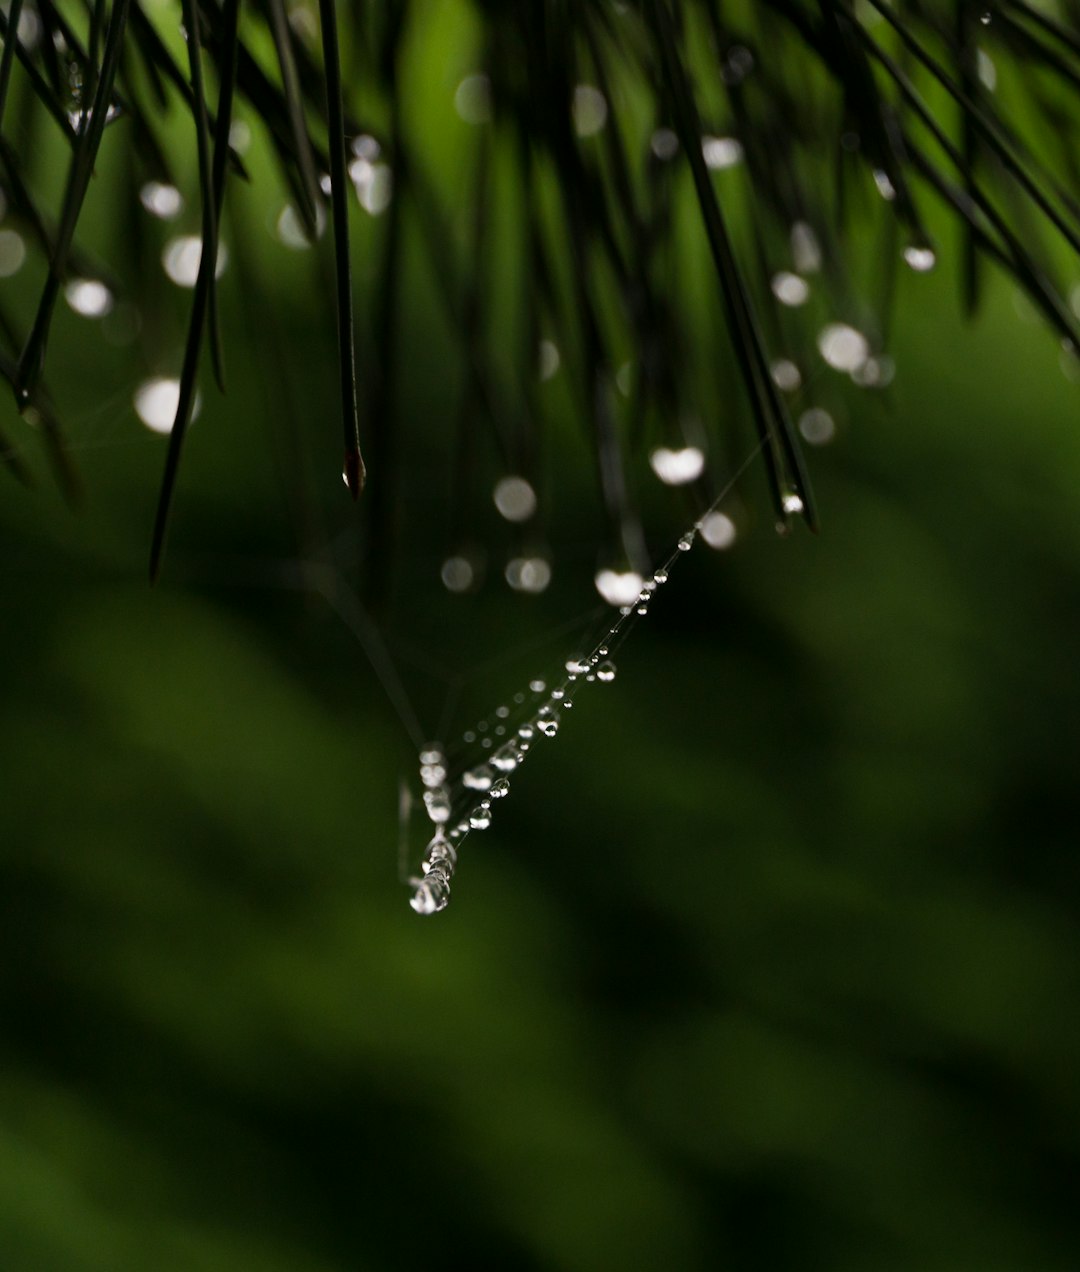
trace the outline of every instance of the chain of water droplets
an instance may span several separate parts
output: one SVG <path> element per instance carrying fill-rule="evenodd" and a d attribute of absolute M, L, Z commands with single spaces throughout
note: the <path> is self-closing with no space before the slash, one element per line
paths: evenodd
<path fill-rule="evenodd" d="M 419 759 L 424 808 L 434 831 L 421 860 L 422 875 L 409 877 L 411 908 L 422 916 L 438 913 L 448 906 L 461 844 L 470 833 L 490 828 L 494 805 L 510 793 L 510 778 L 526 761 L 536 741 L 557 736 L 564 713 L 573 708 L 576 696 L 588 684 L 613 682 L 617 675 L 613 656 L 636 622 L 648 614 L 652 600 L 682 556 L 690 551 L 704 523 L 761 450 L 760 445 L 752 451 L 708 509 L 680 539 L 664 561 L 643 584 L 635 601 L 619 608 L 619 616 L 587 654 L 570 657 L 554 688 L 538 679 L 494 712 L 495 724 L 484 718 L 461 736 L 466 747 L 481 746 L 481 758 L 452 775 L 441 743 L 431 743 L 420 750 Z"/>

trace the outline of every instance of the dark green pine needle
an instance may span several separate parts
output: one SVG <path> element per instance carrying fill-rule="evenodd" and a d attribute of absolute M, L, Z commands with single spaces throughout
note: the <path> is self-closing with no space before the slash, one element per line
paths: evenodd
<path fill-rule="evenodd" d="M 319 0 L 326 83 L 328 138 L 335 261 L 341 407 L 344 442 L 344 460 L 343 477 L 354 499 L 358 499 L 366 479 L 366 471 L 361 453 L 359 435 L 355 345 L 348 221 L 349 185 L 345 160 L 345 139 L 340 60 L 334 0 Z"/>

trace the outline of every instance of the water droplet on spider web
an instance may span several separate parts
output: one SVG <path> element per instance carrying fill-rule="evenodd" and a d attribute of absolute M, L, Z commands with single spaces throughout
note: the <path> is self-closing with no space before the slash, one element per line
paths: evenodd
<path fill-rule="evenodd" d="M 538 715 L 537 727 L 545 737 L 552 738 L 557 734 L 559 727 L 559 717 L 551 707 L 544 707 Z"/>
<path fill-rule="evenodd" d="M 450 884 L 449 879 L 443 869 L 437 867 L 429 872 L 417 885 L 410 900 L 411 908 L 420 915 L 429 915 L 439 912 L 446 908 L 450 897 Z"/>
<path fill-rule="evenodd" d="M 678 549 L 683 552 L 688 551 L 692 548 L 696 531 L 692 529 L 681 536 L 678 542 Z"/>
<path fill-rule="evenodd" d="M 520 761 L 518 750 L 514 744 L 510 743 L 502 747 L 493 754 L 491 762 L 496 769 L 504 773 L 512 772 L 517 766 Z"/>
<path fill-rule="evenodd" d="M 444 835 L 440 827 L 426 848 L 422 864 L 422 868 L 426 874 L 440 867 L 450 876 L 457 864 L 457 851 Z"/>
<path fill-rule="evenodd" d="M 490 805 L 485 801 L 478 805 L 470 815 L 469 822 L 471 829 L 481 831 L 487 829 L 491 824 Z"/>
<path fill-rule="evenodd" d="M 450 819 L 451 808 L 450 797 L 444 785 L 436 788 L 424 790 L 424 802 L 429 818 L 433 823 L 441 825 Z"/>
<path fill-rule="evenodd" d="M 596 670 L 596 676 L 598 680 L 605 683 L 609 683 L 615 679 L 616 675 L 616 667 L 613 661 L 607 660 L 599 664 Z"/>
<path fill-rule="evenodd" d="M 508 780 L 504 777 L 499 779 L 492 785 L 490 793 L 492 798 L 499 799 L 504 798 L 509 794 L 510 784 Z"/>
<path fill-rule="evenodd" d="M 462 783 L 466 788 L 482 791 L 489 790 L 494 780 L 494 774 L 490 766 L 485 763 L 465 771 L 462 777 Z"/>

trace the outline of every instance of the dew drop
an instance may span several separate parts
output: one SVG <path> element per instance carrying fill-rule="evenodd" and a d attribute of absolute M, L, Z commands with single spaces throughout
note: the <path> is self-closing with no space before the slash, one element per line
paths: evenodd
<path fill-rule="evenodd" d="M 509 794 L 510 786 L 509 781 L 505 778 L 500 778 L 492 785 L 490 794 L 492 798 L 500 799 L 505 797 Z"/>
<path fill-rule="evenodd" d="M 862 367 L 869 356 L 869 343 L 863 334 L 847 324 L 833 323 L 823 328 L 818 337 L 818 345 L 822 356 L 829 365 L 838 370 L 853 372 Z"/>
<path fill-rule="evenodd" d="M 494 488 L 493 499 L 499 513 L 507 520 L 514 522 L 521 522 L 529 519 L 536 510 L 537 500 L 535 492 L 531 484 L 523 477 L 512 475 L 501 479 Z"/>
<path fill-rule="evenodd" d="M 446 781 L 447 771 L 442 763 L 420 765 L 420 774 L 423 785 L 428 788 L 436 788 Z"/>
<path fill-rule="evenodd" d="M 822 408 L 810 408 L 801 415 L 798 422 L 798 427 L 801 434 L 808 443 L 818 446 L 826 444 L 832 440 L 835 434 L 835 424 L 831 415 Z"/>
<path fill-rule="evenodd" d="M 699 447 L 689 446 L 678 450 L 661 447 L 652 451 L 649 458 L 650 465 L 661 482 L 668 485 L 683 485 L 695 481 L 702 473 L 705 463 L 705 455 Z"/>
<path fill-rule="evenodd" d="M 559 727 L 559 720 L 554 714 L 537 720 L 537 726 L 542 734 L 546 737 L 551 738 L 557 734 Z"/>
<path fill-rule="evenodd" d="M 702 152 L 707 167 L 714 170 L 718 170 L 730 168 L 738 164 L 742 160 L 743 150 L 741 143 L 736 138 L 726 137 L 703 136 L 702 141 Z"/>
<path fill-rule="evenodd" d="M 678 541 L 678 549 L 683 552 L 688 551 L 692 548 L 696 532 L 692 530 L 685 533 Z"/>
<path fill-rule="evenodd" d="M 799 494 L 793 491 L 783 492 L 781 499 L 781 503 L 783 510 L 786 514 L 799 514 L 803 512 L 804 508 L 804 504 L 803 500 Z"/>
<path fill-rule="evenodd" d="M 442 870 L 436 869 L 429 873 L 417 886 L 410 900 L 411 908 L 420 915 L 428 915 L 443 911 L 449 902 L 450 888 L 449 882 Z"/>
<path fill-rule="evenodd" d="M 596 675 L 598 680 L 605 683 L 609 683 L 615 679 L 616 675 L 616 666 L 612 661 L 608 660 L 597 666 Z"/>
<path fill-rule="evenodd" d="M 520 726 L 517 731 L 520 739 L 525 742 L 531 741 L 535 734 L 535 730 L 533 725 L 527 723 Z"/>
<path fill-rule="evenodd" d="M 440 576 L 444 586 L 453 593 L 461 593 L 466 591 L 472 586 L 474 578 L 474 570 L 468 559 L 460 555 L 454 555 L 444 561 L 441 568 Z"/>
<path fill-rule="evenodd" d="M 634 570 L 621 572 L 609 569 L 602 569 L 595 575 L 595 585 L 602 598 L 610 605 L 619 607 L 633 604 L 642 589 L 643 577 Z"/>
<path fill-rule="evenodd" d="M 573 677 L 583 674 L 588 670 L 588 665 L 583 659 L 578 656 L 574 656 L 566 661 L 565 668 L 568 674 Z"/>
<path fill-rule="evenodd" d="M 470 815 L 469 821 L 471 829 L 478 830 L 485 830 L 491 825 L 491 815 L 489 809 L 485 804 L 480 804 Z"/>
<path fill-rule="evenodd" d="M 936 254 L 931 247 L 920 245 L 909 245 L 904 250 L 904 259 L 908 266 L 917 272 L 927 272 L 933 269 L 936 263 Z"/>
<path fill-rule="evenodd" d="M 511 743 L 503 746 L 492 755 L 491 764 L 502 773 L 512 772 L 519 763 L 517 748 Z"/>
<path fill-rule="evenodd" d="M 809 299 L 810 287 L 800 275 L 787 271 L 781 271 L 774 275 L 771 281 L 771 288 L 774 294 L 781 304 L 790 307 L 797 307 L 802 305 Z"/>
<path fill-rule="evenodd" d="M 449 820 L 451 810 L 450 801 L 445 787 L 432 788 L 424 791 L 424 801 L 430 821 L 440 825 Z"/>
<path fill-rule="evenodd" d="M 701 531 L 703 539 L 708 546 L 717 550 L 723 550 L 731 546 L 735 541 L 737 532 L 735 523 L 729 516 L 722 512 L 714 511 L 706 515 L 701 522 Z"/>
<path fill-rule="evenodd" d="M 535 679 L 530 682 L 529 687 L 532 692 L 538 694 L 542 693 L 546 690 L 546 685 L 544 681 L 540 679 Z"/>
<path fill-rule="evenodd" d="M 469 789 L 485 791 L 490 788 L 494 780 L 494 774 L 490 766 L 486 764 L 482 764 L 465 771 L 462 777 L 462 784 Z"/>
<path fill-rule="evenodd" d="M 113 309 L 113 298 L 109 289 L 101 281 L 88 279 L 73 279 L 65 286 L 65 299 L 74 312 L 89 318 L 103 317 Z"/>
<path fill-rule="evenodd" d="M 426 874 L 437 868 L 443 868 L 448 875 L 452 873 L 456 865 L 457 859 L 457 851 L 444 836 L 441 827 L 428 845 L 422 863 L 422 868 Z"/>

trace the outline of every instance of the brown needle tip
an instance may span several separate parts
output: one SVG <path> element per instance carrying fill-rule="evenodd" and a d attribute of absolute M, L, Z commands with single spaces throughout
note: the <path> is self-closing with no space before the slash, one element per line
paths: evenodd
<path fill-rule="evenodd" d="M 350 491 L 354 500 L 358 499 L 366 481 L 366 469 L 360 452 L 356 449 L 346 450 L 344 461 L 343 474 L 343 481 Z"/>

